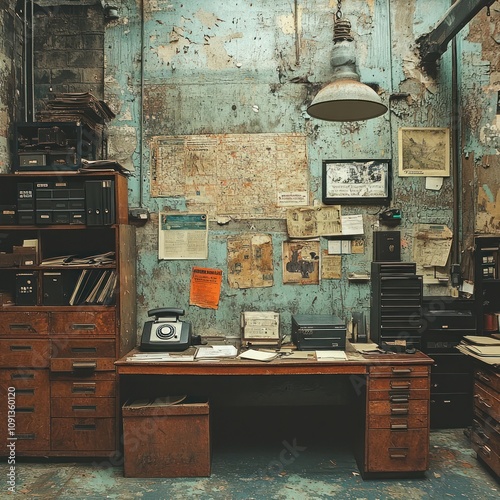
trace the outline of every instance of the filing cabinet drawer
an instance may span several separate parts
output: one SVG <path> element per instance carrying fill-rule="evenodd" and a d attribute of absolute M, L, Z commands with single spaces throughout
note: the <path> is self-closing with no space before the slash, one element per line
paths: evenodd
<path fill-rule="evenodd" d="M 367 468 L 368 472 L 415 472 L 427 470 L 428 466 L 429 438 L 427 430 L 420 430 L 416 429 L 401 431 L 396 431 L 385 429 L 377 429 L 368 431 L 368 459 Z"/>
<path fill-rule="evenodd" d="M 410 366 L 373 366 L 369 368 L 369 374 L 371 379 L 375 377 L 425 377 L 429 375 L 429 367 L 425 365 L 414 365 Z"/>
<path fill-rule="evenodd" d="M 52 396 L 57 398 L 61 397 L 72 398 L 74 397 L 89 396 L 97 398 L 107 398 L 114 397 L 116 393 L 116 385 L 114 380 L 90 381 L 86 379 L 68 381 L 70 380 L 52 381 L 51 384 L 51 392 Z"/>
<path fill-rule="evenodd" d="M 48 377 L 48 370 L 6 369 L 8 370 L 0 370 L 0 392 L 5 395 L 5 404 L 0 405 L 0 419 L 3 423 L 0 427 L 0 439 L 1 445 L 4 449 L 9 437 L 17 437 L 16 446 L 16 451 L 39 450 L 47 450 L 49 445 L 50 421 L 49 402 L 50 395 Z M 9 429 L 8 424 L 9 408 L 6 400 L 8 393 L 15 408 L 15 423 L 14 435 L 8 435 Z M 13 395 L 9 394 L 8 388 L 14 388 Z"/>
<path fill-rule="evenodd" d="M 499 394 L 492 394 L 491 389 L 476 381 L 474 385 L 474 405 L 478 408 L 497 421 L 500 421 L 500 400 L 497 396 Z"/>
<path fill-rule="evenodd" d="M 51 331 L 55 334 L 62 334 L 66 335 L 73 334 L 98 335 L 114 335 L 116 330 L 115 317 L 115 311 L 112 309 L 108 311 L 59 312 L 51 314 Z"/>
<path fill-rule="evenodd" d="M 0 311 L 0 336 L 5 336 L 16 335 L 18 338 L 26 335 L 47 335 L 49 332 L 49 318 L 48 313 L 36 312 L 22 312 Z"/>
<path fill-rule="evenodd" d="M 388 401 L 369 401 L 368 406 L 368 411 L 370 415 L 386 415 L 399 416 L 419 414 L 423 414 L 428 415 L 429 409 L 429 400 L 411 400 L 407 403 L 399 404 L 401 403 L 392 404 Z"/>
<path fill-rule="evenodd" d="M 98 417 L 115 417 L 115 398 L 82 397 L 70 398 L 54 398 L 53 396 L 51 403 L 51 417 L 75 417 L 79 418 Z"/>
<path fill-rule="evenodd" d="M 475 418 L 473 422 L 471 438 L 472 447 L 479 457 L 499 476 L 500 474 L 500 457 L 497 452 L 500 448 L 500 435 L 484 420 L 480 418 Z"/>
<path fill-rule="evenodd" d="M 49 366 L 49 359 L 50 347 L 49 340 L 17 339 L 4 339 L 0 341 L 0 367 L 22 368 L 26 367 L 33 368 L 45 368 Z"/>
<path fill-rule="evenodd" d="M 52 424 L 51 443 L 53 451 L 93 451 L 97 452 L 102 451 L 115 451 L 115 418 L 52 418 Z"/>
<path fill-rule="evenodd" d="M 491 388 L 493 392 L 500 393 L 500 373 L 497 373 L 490 370 L 481 369 L 477 369 L 475 373 L 475 378 L 479 381 L 486 386 Z"/>
<path fill-rule="evenodd" d="M 392 391 L 416 389 L 429 389 L 430 385 L 429 377 L 416 378 L 381 378 L 370 380 L 369 387 L 370 393 L 372 390 L 379 391 Z"/>
<path fill-rule="evenodd" d="M 99 371 L 115 371 L 114 358 L 102 358 L 90 357 L 88 358 L 56 358 L 50 360 L 50 368 L 51 372 L 70 372 L 83 377 L 92 372 Z"/>
<path fill-rule="evenodd" d="M 52 359 L 59 358 L 96 358 L 115 357 L 115 340 L 89 339 L 65 339 L 63 340 L 52 340 L 51 355 Z"/>

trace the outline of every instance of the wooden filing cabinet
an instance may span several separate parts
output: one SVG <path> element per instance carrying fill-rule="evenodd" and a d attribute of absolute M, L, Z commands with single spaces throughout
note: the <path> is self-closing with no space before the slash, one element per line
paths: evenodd
<path fill-rule="evenodd" d="M 481 364 L 476 367 L 474 373 L 474 377 L 473 400 L 474 400 L 472 434 L 471 433 L 472 446 L 479 459 L 484 462 L 497 477 L 500 477 L 500 372 L 493 367 L 485 364 Z"/>
<path fill-rule="evenodd" d="M 365 436 L 363 463 L 359 465 L 365 475 L 376 474 L 393 474 L 422 473 L 428 469 L 429 441 L 429 419 L 430 373 L 429 365 L 414 365 L 398 366 L 394 365 L 380 366 L 370 366 L 367 382 Z"/>
<path fill-rule="evenodd" d="M 106 181 L 114 188 L 114 221 L 104 225 L 73 224 L 37 224 L 36 209 L 34 223 L 0 226 L 5 237 L 0 241 L 0 251 L 9 253 L 26 240 L 36 240 L 38 244 L 38 259 L 30 265 L 0 267 L 0 291 L 17 299 L 16 274 L 26 272 L 37 276 L 31 305 L 12 303 L 0 305 L 0 392 L 5 395 L 11 387 L 15 390 L 15 420 L 16 456 L 90 456 L 109 457 L 119 449 L 119 418 L 120 410 L 114 362 L 136 344 L 135 291 L 135 230 L 128 223 L 127 178 L 117 173 L 96 173 L 50 172 L 0 175 L 0 198 L 12 205 L 16 204 L 20 185 L 44 185 L 44 191 L 54 194 L 61 184 L 82 185 L 87 181 Z M 45 289 L 46 283 L 41 277 L 53 273 L 60 277 L 63 286 L 70 282 L 69 293 L 73 289 L 80 273 L 98 268 L 109 274 L 116 273 L 116 284 L 112 298 L 106 303 L 92 303 L 47 305 L 48 298 L 55 291 Z M 102 266 L 90 264 L 65 265 L 40 262 L 61 255 L 91 256 L 113 252 L 115 260 Z M 0 425 L 0 438 L 4 448 L 8 440 L 6 425 Z M 7 404 L 0 407 L 0 421 L 7 422 Z M 64 188 L 56 196 L 66 196 Z"/>

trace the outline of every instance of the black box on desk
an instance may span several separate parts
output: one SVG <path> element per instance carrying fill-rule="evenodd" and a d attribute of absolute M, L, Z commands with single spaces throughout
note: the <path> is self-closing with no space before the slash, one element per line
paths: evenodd
<path fill-rule="evenodd" d="M 400 231 L 373 231 L 373 261 L 376 262 L 397 261 L 401 261 L 401 240 Z"/>
<path fill-rule="evenodd" d="M 346 322 L 333 315 L 310 314 L 292 315 L 292 340 L 299 350 L 345 350 L 346 344 Z"/>
<path fill-rule="evenodd" d="M 15 277 L 15 304 L 21 306 L 28 306 L 37 305 L 37 272 L 18 272 Z"/>
<path fill-rule="evenodd" d="M 128 402 L 122 407 L 123 425 L 124 477 L 196 477 L 209 476 L 211 469 L 209 402 L 191 402 L 187 400 L 176 404 L 160 405 L 136 402 Z"/>

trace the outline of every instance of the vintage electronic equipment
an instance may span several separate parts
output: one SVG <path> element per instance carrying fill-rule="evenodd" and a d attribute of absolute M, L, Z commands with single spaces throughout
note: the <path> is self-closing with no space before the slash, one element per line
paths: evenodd
<path fill-rule="evenodd" d="M 281 340 L 279 329 L 279 313 L 273 312 L 251 311 L 241 312 L 242 343 L 248 345 L 253 345 L 280 346 Z"/>
<path fill-rule="evenodd" d="M 346 344 L 346 322 L 333 315 L 321 314 L 300 314 L 298 315 L 292 315 L 292 340 L 299 350 L 345 350 Z"/>
<path fill-rule="evenodd" d="M 156 308 L 148 311 L 148 316 L 153 316 L 154 320 L 146 321 L 143 328 L 140 348 L 144 351 L 182 351 L 187 349 L 192 343 L 192 332 L 191 323 L 178 320 L 180 316 L 184 315 L 184 310 L 176 308 Z"/>
<path fill-rule="evenodd" d="M 0 225 L 8 225 L 17 223 L 17 210 L 16 205 L 0 205 Z"/>
<path fill-rule="evenodd" d="M 32 306 L 37 304 L 37 290 L 38 276 L 36 271 L 34 272 L 22 272 L 16 273 L 15 278 L 16 287 L 15 288 L 15 304 L 19 306 Z"/>

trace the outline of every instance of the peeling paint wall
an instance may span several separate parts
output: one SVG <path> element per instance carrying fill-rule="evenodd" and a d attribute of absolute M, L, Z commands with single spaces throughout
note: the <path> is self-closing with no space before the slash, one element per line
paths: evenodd
<path fill-rule="evenodd" d="M 433 29 L 450 5 L 450 0 L 434 0 L 430 10 L 428 0 L 350 0 L 343 3 L 343 14 L 351 21 L 361 82 L 376 84 L 389 112 L 380 118 L 358 123 L 329 123 L 311 119 L 305 111 L 313 96 L 331 77 L 330 61 L 336 0 L 296 0 L 213 2 L 206 0 L 143 0 L 122 0 L 119 5 L 120 18 L 106 23 L 104 46 L 104 98 L 118 116 L 110 125 L 110 154 L 134 171 L 129 183 L 130 206 L 147 208 L 152 214 L 151 220 L 138 228 L 137 264 L 138 268 L 139 328 L 151 308 L 166 306 L 183 307 L 197 334 L 239 335 L 239 311 L 260 309 L 280 311 L 284 333 L 289 333 L 292 313 L 331 313 L 349 319 L 353 311 L 369 312 L 369 283 L 348 283 L 347 273 L 369 271 L 372 258 L 372 230 L 390 228 L 379 225 L 378 214 L 384 207 L 377 205 L 343 205 L 343 214 L 364 214 L 365 253 L 342 256 L 342 280 L 324 280 L 318 285 L 295 286 L 282 284 L 281 243 L 287 239 L 284 220 L 238 220 L 223 226 L 210 224 L 209 257 L 207 261 L 158 261 L 158 210 L 186 210 L 186 201 L 181 197 L 151 198 L 149 185 L 151 137 L 162 135 L 296 133 L 306 134 L 311 183 L 308 187 L 314 201 L 321 201 L 321 164 L 324 159 L 391 159 L 393 170 L 391 206 L 402 209 L 403 260 L 412 261 L 414 223 L 439 223 L 452 227 L 454 166 L 439 191 L 428 190 L 422 177 L 397 177 L 399 127 L 460 127 L 459 173 L 462 184 L 462 237 L 465 246 L 476 228 L 499 232 L 500 202 L 498 176 L 498 38 L 499 6 L 494 3 L 490 19 L 483 10 L 457 37 L 461 102 L 459 116 L 452 116 L 452 61 L 450 48 L 440 59 L 433 76 L 420 68 L 417 38 Z M 271 234 L 274 247 L 274 287 L 239 290 L 229 288 L 227 281 L 227 238 L 251 232 Z M 210 310 L 189 306 L 189 283 L 193 265 L 223 269 L 224 277 L 219 310 Z M 447 286 L 426 286 L 426 295 L 448 294 Z M 326 239 L 322 238 L 321 247 L 326 248 Z"/>

